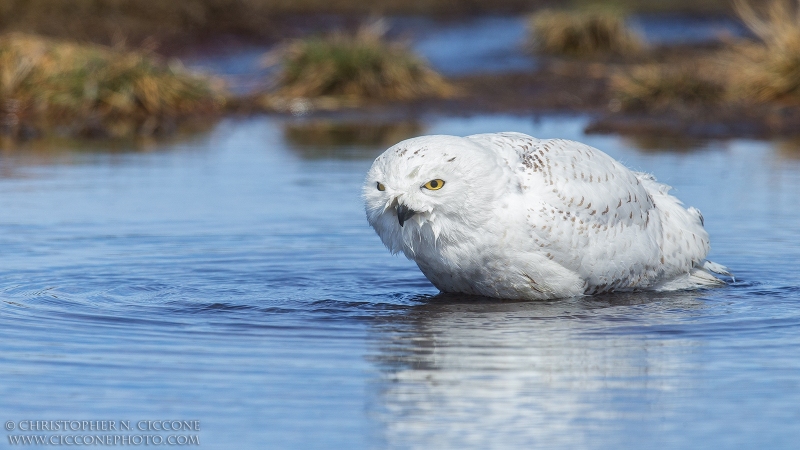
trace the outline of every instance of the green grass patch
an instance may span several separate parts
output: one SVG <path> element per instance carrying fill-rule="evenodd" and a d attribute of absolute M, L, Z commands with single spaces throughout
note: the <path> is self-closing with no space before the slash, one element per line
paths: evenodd
<path fill-rule="evenodd" d="M 414 54 L 403 44 L 384 40 L 380 31 L 376 31 L 375 27 L 365 27 L 354 34 L 336 33 L 323 37 L 314 37 L 293 41 L 281 47 L 271 56 L 281 65 L 276 95 L 287 98 L 312 98 L 329 97 L 359 101 L 364 100 L 408 100 L 426 97 L 445 97 L 453 94 L 453 88 L 421 58 Z"/>
<path fill-rule="evenodd" d="M 2 131 L 4 135 L 21 136 L 50 134 L 120 137 L 166 134 L 182 123 L 195 118 L 218 114 L 224 106 L 225 98 L 222 86 L 211 79 L 188 72 L 178 62 L 168 63 L 145 53 L 116 50 L 108 47 L 62 42 L 30 35 L 12 34 L 0 36 L 0 105 L 2 109 Z"/>

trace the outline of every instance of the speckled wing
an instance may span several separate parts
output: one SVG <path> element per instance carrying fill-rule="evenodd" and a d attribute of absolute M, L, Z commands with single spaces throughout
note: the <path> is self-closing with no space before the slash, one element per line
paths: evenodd
<path fill-rule="evenodd" d="M 703 228 L 697 211 L 684 209 L 678 200 L 667 193 L 669 187 L 659 184 L 650 175 L 634 173 L 603 152 L 578 142 L 558 139 L 541 140 L 519 133 L 497 133 L 468 136 L 470 140 L 492 149 L 507 163 L 517 179 L 526 221 L 529 225 L 530 251 L 543 252 L 551 260 L 574 272 L 585 280 L 585 293 L 593 293 L 626 288 L 651 287 L 672 277 L 687 273 L 705 258 L 708 251 L 708 237 Z"/>

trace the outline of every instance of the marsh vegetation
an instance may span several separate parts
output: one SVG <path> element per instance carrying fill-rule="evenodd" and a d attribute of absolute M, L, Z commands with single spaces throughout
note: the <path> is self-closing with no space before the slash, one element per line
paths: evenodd
<path fill-rule="evenodd" d="M 714 104 L 722 100 L 725 93 L 725 87 L 720 79 L 714 75 L 719 75 L 713 64 L 693 61 L 676 65 L 663 63 L 655 63 L 636 65 L 628 69 L 615 73 L 610 79 L 610 88 L 620 107 L 627 110 L 649 109 L 660 110 L 671 108 L 689 108 L 699 105 Z"/>
<path fill-rule="evenodd" d="M 603 9 L 573 11 L 543 10 L 532 15 L 529 22 L 531 37 L 530 45 L 537 52 L 578 56 L 588 56 L 602 54 L 631 55 L 643 51 L 644 43 L 626 24 L 624 15 L 612 10 Z"/>
<path fill-rule="evenodd" d="M 193 0 L 157 4 L 150 0 L 77 0 L 68 5 L 50 0 L 0 0 L 0 52 L 2 133 L 16 138 L 48 134 L 111 137 L 166 135 L 183 125 L 233 112 L 273 112 L 305 115 L 345 109 L 369 116 L 377 105 L 395 109 L 393 114 L 409 121 L 430 110 L 535 113 L 546 111 L 577 111 L 601 117 L 674 115 L 711 120 L 728 120 L 733 117 L 770 124 L 765 130 L 789 132 L 800 117 L 800 30 L 800 0 L 736 1 L 735 11 L 756 39 L 727 38 L 698 48 L 649 44 L 628 24 L 631 11 L 656 10 L 666 5 L 673 11 L 723 11 L 717 0 L 690 2 L 617 1 L 613 2 L 575 1 L 562 10 L 541 9 L 550 2 L 506 0 L 497 4 L 438 0 L 413 5 L 387 0 L 366 5 L 349 2 L 269 2 L 262 0 Z M 484 11 L 523 11 L 526 7 L 538 10 L 529 19 L 536 69 L 511 73 L 471 73 L 445 78 L 394 33 L 388 39 L 384 21 L 374 21 L 363 27 L 365 11 L 436 14 Z M 230 35 L 260 39 L 263 47 L 272 46 L 266 60 L 274 66 L 255 92 L 231 94 L 218 79 L 187 71 L 178 60 L 158 55 L 175 53 L 168 47 Z M 287 17 L 311 18 L 301 27 Z M 336 21 L 319 15 L 326 12 L 341 13 Z M 36 31 L 42 34 L 19 33 L 10 30 Z"/>
<path fill-rule="evenodd" d="M 454 91 L 451 85 L 422 59 L 400 42 L 391 42 L 384 39 L 384 23 L 380 21 L 363 27 L 353 34 L 338 32 L 329 35 L 296 40 L 286 43 L 271 54 L 271 58 L 280 68 L 275 95 L 284 98 L 312 98 L 327 97 L 351 103 L 367 100 L 409 100 L 425 97 L 446 97 L 452 95 Z"/>
<path fill-rule="evenodd" d="M 118 137 L 143 136 L 167 133 L 191 118 L 217 114 L 222 110 L 225 101 L 224 90 L 211 78 L 190 73 L 178 61 L 168 62 L 156 56 L 140 52 L 120 50 L 97 45 L 82 45 L 22 34 L 8 34 L 0 37 L 0 103 L 3 115 L 2 130 L 5 135 L 20 137 L 54 133 L 59 134 Z"/>
<path fill-rule="evenodd" d="M 773 0 L 759 10 L 752 3 L 742 0 L 737 0 L 736 9 L 739 16 L 751 31 L 759 40 L 755 42 L 738 42 L 733 44 L 726 54 L 729 60 L 729 78 L 731 95 L 737 98 L 753 99 L 759 101 L 781 101 L 800 102 L 800 0 Z"/>
<path fill-rule="evenodd" d="M 667 107 L 684 107 L 699 104 L 712 105 L 722 101 L 729 103 L 754 103 L 777 102 L 787 105 L 800 105 L 800 1 L 774 0 L 760 5 L 742 0 L 737 0 L 735 11 L 757 40 L 729 40 L 719 49 L 677 64 L 673 62 L 637 64 L 618 70 L 611 80 L 611 90 L 623 107 L 630 109 L 663 109 Z"/>

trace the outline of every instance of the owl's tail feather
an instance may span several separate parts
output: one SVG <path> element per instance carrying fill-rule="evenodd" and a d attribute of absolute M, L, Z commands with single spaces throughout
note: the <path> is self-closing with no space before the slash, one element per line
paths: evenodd
<path fill-rule="evenodd" d="M 699 265 L 690 270 L 689 274 L 684 274 L 659 285 L 655 289 L 659 291 L 669 291 L 710 287 L 718 287 L 726 285 L 726 282 L 713 274 L 716 274 L 730 277 L 735 281 L 733 274 L 724 266 L 710 261 L 705 260 Z"/>
<path fill-rule="evenodd" d="M 730 272 L 728 268 L 720 264 L 711 261 L 705 260 L 702 265 L 702 268 L 707 271 L 721 275 L 727 276 L 732 278 L 735 283 L 735 276 Z"/>
<path fill-rule="evenodd" d="M 725 266 L 705 259 L 702 264 L 690 271 L 689 278 L 696 286 L 715 286 L 726 285 L 725 281 L 713 275 L 714 274 L 726 276 L 730 277 L 735 283 L 735 277 Z"/>

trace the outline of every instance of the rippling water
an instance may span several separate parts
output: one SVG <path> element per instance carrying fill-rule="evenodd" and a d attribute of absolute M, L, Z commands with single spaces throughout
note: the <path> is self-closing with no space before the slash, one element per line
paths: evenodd
<path fill-rule="evenodd" d="M 585 120 L 566 116 L 534 120 L 507 115 L 469 118 L 429 117 L 419 123 L 357 133 L 335 131 L 332 138 L 309 123 L 265 118 L 226 122 L 195 140 L 143 149 L 34 146 L 0 153 L 0 419 L 199 419 L 204 448 L 431 448 L 450 447 L 639 448 L 793 448 L 800 439 L 800 144 L 796 142 L 651 142 L 581 134 Z M 365 171 L 386 143 L 412 133 L 464 134 L 515 129 L 540 137 L 577 138 L 600 148 L 635 169 L 651 172 L 673 187 L 680 198 L 703 211 L 713 241 L 711 258 L 736 272 L 737 283 L 722 289 L 664 294 L 626 294 L 543 302 L 508 302 L 439 295 L 411 262 L 389 255 L 365 221 L 358 191 Z"/>

